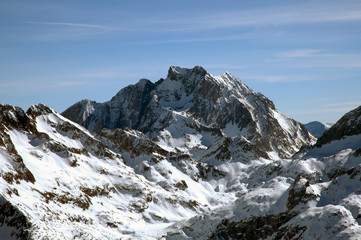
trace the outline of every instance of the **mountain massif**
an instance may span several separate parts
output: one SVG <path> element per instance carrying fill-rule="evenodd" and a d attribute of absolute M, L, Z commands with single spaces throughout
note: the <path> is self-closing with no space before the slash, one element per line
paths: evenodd
<path fill-rule="evenodd" d="M 167 149 L 177 148 L 186 152 L 197 152 L 202 148 L 201 154 L 211 157 L 202 157 L 203 161 L 219 160 L 224 161 L 232 160 L 236 161 L 255 158 L 272 158 L 276 157 L 287 158 L 296 153 L 302 146 L 312 144 L 314 139 L 301 124 L 285 116 L 276 110 L 273 102 L 260 93 L 255 93 L 240 80 L 228 73 L 224 73 L 220 76 L 214 76 L 198 66 L 191 69 L 170 66 L 167 78 L 153 83 L 148 80 L 142 79 L 137 84 L 126 87 L 117 93 L 110 101 L 102 103 L 86 100 L 80 101 L 63 112 L 62 115 L 92 131 L 99 133 L 104 129 L 122 129 L 129 128 L 142 132 L 149 138 Z M 206 147 L 209 151 L 203 151 Z"/>
<path fill-rule="evenodd" d="M 200 67 L 188 68 L 171 67 L 166 78 L 153 83 L 144 79 L 119 91 L 110 101 L 103 103 L 86 100 L 76 103 L 61 114 L 42 104 L 32 106 L 25 113 L 21 108 L 0 104 L 0 239 L 359 239 L 361 235 L 361 180 L 361 134 L 360 125 L 361 107 L 347 114 L 323 134 L 317 141 L 302 124 L 285 116 L 276 109 L 272 101 L 261 94 L 253 91 L 237 78 L 228 73 L 216 77 Z"/>

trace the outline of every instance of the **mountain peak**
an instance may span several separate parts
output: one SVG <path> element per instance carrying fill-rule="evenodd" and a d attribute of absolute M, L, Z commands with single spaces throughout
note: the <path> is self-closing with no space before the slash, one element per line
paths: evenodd
<path fill-rule="evenodd" d="M 49 114 L 54 112 L 53 110 L 44 104 L 40 103 L 38 104 L 33 105 L 27 110 L 27 114 L 31 115 L 35 117 L 44 114 Z"/>
<path fill-rule="evenodd" d="M 192 68 L 184 68 L 177 66 L 171 66 L 168 71 L 168 75 L 167 77 L 172 80 L 184 79 L 186 77 L 190 75 L 198 75 L 203 77 L 204 76 L 208 73 L 207 72 L 204 68 L 200 66 L 196 66 Z"/>
<path fill-rule="evenodd" d="M 19 107 L 15 107 L 11 105 L 5 104 L 0 104 L 0 123 L 1 123 L 8 128 L 12 128 L 15 126 L 19 128 L 28 128 L 29 126 L 29 121 L 28 117 L 24 111 Z M 0 127 L 0 133 L 1 131 L 1 125 Z"/>
<path fill-rule="evenodd" d="M 232 158 L 239 160 L 244 159 L 248 156 L 269 158 L 271 152 L 278 152 L 274 155 L 282 157 L 291 157 L 302 145 L 311 143 L 315 140 L 299 123 L 286 117 L 275 109 L 273 102 L 261 94 L 256 93 L 240 80 L 227 72 L 219 76 L 214 76 L 201 67 L 186 68 L 171 66 L 168 71 L 167 79 L 162 79 L 155 84 L 146 79 L 141 79 L 137 84 L 126 87 L 121 90 L 109 102 L 92 104 L 92 111 L 86 111 L 81 107 L 72 107 L 63 112 L 64 116 L 82 125 L 92 131 L 100 132 L 103 128 L 114 129 L 119 128 L 123 129 L 128 128 L 143 132 L 147 137 L 161 141 L 165 143 L 166 149 L 175 147 L 174 143 L 190 139 L 190 135 L 199 133 L 198 138 L 202 139 L 199 146 L 188 143 L 190 147 L 182 147 L 186 152 L 196 148 L 203 148 L 219 144 L 215 151 L 208 153 L 208 156 L 223 155 L 232 156 L 232 152 L 224 150 L 228 147 L 238 149 Z M 226 147 L 220 147 L 226 143 Z"/>
<path fill-rule="evenodd" d="M 140 79 L 136 85 L 138 88 L 145 89 L 143 88 L 147 85 L 153 85 L 153 84 L 150 80 L 143 78 L 141 79 Z"/>

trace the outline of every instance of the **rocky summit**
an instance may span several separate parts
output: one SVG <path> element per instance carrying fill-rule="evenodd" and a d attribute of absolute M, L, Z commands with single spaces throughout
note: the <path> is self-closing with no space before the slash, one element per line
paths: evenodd
<path fill-rule="evenodd" d="M 228 72 L 215 77 L 200 67 L 188 68 L 170 67 L 167 78 L 154 83 L 145 79 L 123 89 L 107 103 L 84 100 L 70 107 L 62 115 L 42 104 L 33 105 L 27 111 L 8 105 L 0 105 L 0 239 L 191 239 L 361 239 L 361 153 L 360 108 L 355 109 L 343 117 L 316 141 L 302 125 L 278 112 L 273 103 L 260 93 L 256 93 Z"/>

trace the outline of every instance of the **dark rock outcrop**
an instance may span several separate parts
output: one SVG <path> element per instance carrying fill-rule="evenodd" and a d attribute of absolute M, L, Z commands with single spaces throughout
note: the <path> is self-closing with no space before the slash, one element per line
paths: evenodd
<path fill-rule="evenodd" d="M 29 231 L 32 225 L 27 219 L 23 213 L 16 207 L 11 204 L 10 202 L 0 195 L 0 228 L 7 228 L 9 236 L 5 236 L 0 234 L 0 238 L 3 239 L 8 239 L 11 235 L 11 239 L 15 238 L 21 240 L 29 240 L 33 239 L 30 234 Z"/>

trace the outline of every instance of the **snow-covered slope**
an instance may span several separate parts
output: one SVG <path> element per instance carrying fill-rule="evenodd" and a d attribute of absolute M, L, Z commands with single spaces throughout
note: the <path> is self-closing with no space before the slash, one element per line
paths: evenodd
<path fill-rule="evenodd" d="M 125 157 L 111 150 L 103 143 L 82 127 L 68 120 L 44 105 L 33 106 L 25 114 L 21 109 L 6 105 L 0 105 L 0 173 L 1 211 L 0 215 L 1 223 L 0 233 L 12 231 L 20 239 L 26 238 L 41 239 L 128 239 L 154 239 L 163 235 L 167 226 L 174 222 L 180 221 L 230 202 L 235 198 L 233 194 L 218 192 L 208 183 L 185 173 L 179 169 L 188 167 L 187 162 L 177 162 L 179 156 L 175 156 L 174 163 L 166 159 L 167 152 L 159 147 L 141 152 L 141 148 L 137 148 L 140 158 L 131 158 L 131 149 L 122 149 L 128 153 Z M 124 138 L 136 145 L 138 141 L 146 149 L 145 141 L 154 146 L 149 140 L 144 140 L 133 131 L 124 132 Z"/>
<path fill-rule="evenodd" d="M 168 228 L 168 239 L 326 239 L 360 239 L 361 235 L 361 211 L 361 196 L 359 192 L 361 185 L 360 179 L 360 156 L 354 156 L 354 152 L 349 151 L 340 153 L 331 157 L 318 160 L 313 158 L 302 160 L 279 160 L 271 161 L 265 160 L 243 165 L 236 163 L 225 164 L 222 169 L 232 170 L 224 177 L 234 179 L 232 189 L 237 192 L 237 200 L 230 205 L 194 217 L 185 222 L 177 223 Z M 241 173 L 237 177 L 233 174 L 237 171 Z"/>
<path fill-rule="evenodd" d="M 110 101 L 103 103 L 98 103 L 87 100 L 79 101 L 61 114 L 82 125 L 88 129 L 99 133 L 102 129 L 130 128 L 142 132 L 167 150 L 177 149 L 186 153 L 191 153 L 208 162 L 241 161 L 253 158 L 280 158 L 290 157 L 298 151 L 303 145 L 311 145 L 315 140 L 301 124 L 285 116 L 275 109 L 274 103 L 260 93 L 255 93 L 241 81 L 229 73 L 225 73 L 219 76 L 213 76 L 201 67 L 197 66 L 191 69 L 176 67 L 169 67 L 167 79 L 162 79 L 154 83 L 144 79 L 119 91 Z"/>
<path fill-rule="evenodd" d="M 326 130 L 327 130 L 334 124 L 328 123 L 322 123 L 317 121 L 313 121 L 306 124 L 304 124 L 304 126 L 307 130 L 309 132 L 313 134 L 316 138 L 320 138 Z"/>
<path fill-rule="evenodd" d="M 167 131 L 161 131 L 162 136 L 152 140 L 144 133 L 131 129 L 105 129 L 93 134 L 81 126 L 65 118 L 46 106 L 40 104 L 31 107 L 26 113 L 22 110 L 8 105 L 0 105 L 0 236 L 6 239 L 12 234 L 14 239 L 301 239 L 359 239 L 361 235 L 361 193 L 361 155 L 358 149 L 343 149 L 333 154 L 317 158 L 311 157 L 300 159 L 271 159 L 259 158 L 246 161 L 217 162 L 213 165 L 201 159 L 216 155 L 205 156 L 204 152 L 215 151 L 220 159 L 228 157 L 232 137 L 223 138 L 218 129 L 199 127 L 199 132 L 189 133 L 184 140 L 167 138 Z M 357 118 L 357 114 L 352 114 L 351 123 Z M 207 142 L 217 143 L 207 147 Z M 171 143 L 165 148 L 167 140 Z"/>
<path fill-rule="evenodd" d="M 361 239 L 361 136 L 361 106 L 345 115 L 320 138 L 315 146 L 305 151 L 303 158 L 298 158 L 303 154 L 299 154 L 293 159 L 252 161 L 247 164 L 230 163 L 219 166 L 220 170 L 228 173 L 223 179 L 234 179 L 232 189 L 237 189 L 236 200 L 230 205 L 222 208 L 218 208 L 200 216 L 196 216 L 183 223 L 176 223 L 168 229 L 168 239 Z M 238 172 L 237 176 L 232 174 Z"/>

